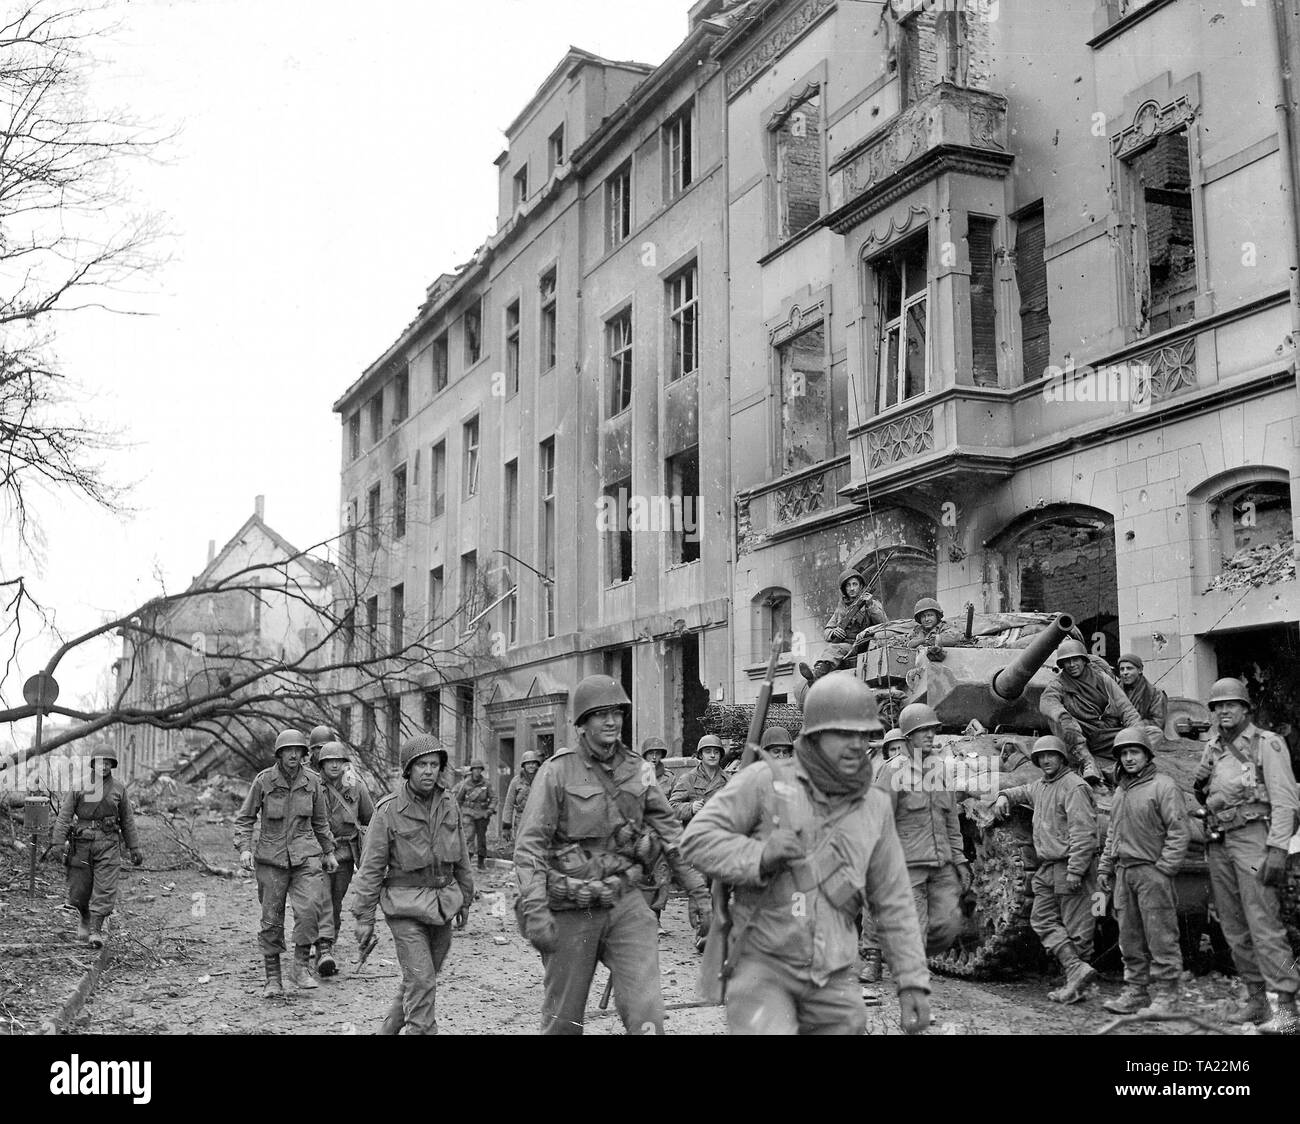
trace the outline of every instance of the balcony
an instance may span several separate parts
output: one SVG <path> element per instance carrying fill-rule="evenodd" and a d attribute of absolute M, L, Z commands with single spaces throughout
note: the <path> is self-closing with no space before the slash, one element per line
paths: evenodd
<path fill-rule="evenodd" d="M 845 508 L 845 515 L 853 510 L 841 494 L 850 481 L 849 457 L 843 456 L 764 483 L 739 494 L 737 498 L 738 538 L 743 553 L 764 544 L 803 534 L 812 526 L 834 519 L 837 508 Z"/>
<path fill-rule="evenodd" d="M 921 185 L 948 171 L 1002 178 L 1014 159 L 1008 150 L 1006 116 L 1007 99 L 999 95 L 942 81 L 929 93 L 843 153 L 829 168 L 830 213 L 827 224 L 841 234 Z"/>

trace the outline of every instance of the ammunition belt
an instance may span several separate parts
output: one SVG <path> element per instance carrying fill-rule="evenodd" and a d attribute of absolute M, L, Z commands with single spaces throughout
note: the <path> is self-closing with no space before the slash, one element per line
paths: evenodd
<path fill-rule="evenodd" d="M 435 862 L 434 866 L 415 871 L 392 871 L 384 878 L 384 885 L 388 887 L 425 887 L 439 889 L 447 887 L 453 881 L 446 864 Z"/>
<path fill-rule="evenodd" d="M 107 834 L 117 834 L 120 830 L 120 826 L 116 816 L 106 816 L 79 821 L 74 829 L 74 833 L 78 835 L 89 832 L 98 831 Z"/>
<path fill-rule="evenodd" d="M 1218 828 L 1223 831 L 1237 829 L 1257 820 L 1268 818 L 1271 814 L 1271 805 L 1266 802 L 1245 802 L 1212 813 Z"/>
<path fill-rule="evenodd" d="M 566 875 L 554 870 L 547 870 L 546 877 L 548 903 L 552 908 L 567 909 L 607 908 L 613 906 L 629 888 L 639 883 L 644 875 L 640 865 L 633 865 L 623 873 L 600 879 L 584 879 Z"/>

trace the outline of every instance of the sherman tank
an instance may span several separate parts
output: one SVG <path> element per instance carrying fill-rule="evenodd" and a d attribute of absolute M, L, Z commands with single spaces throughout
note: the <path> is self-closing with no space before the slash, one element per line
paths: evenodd
<path fill-rule="evenodd" d="M 916 701 L 932 706 L 943 725 L 937 739 L 947 785 L 959 794 L 963 838 L 975 881 L 962 901 L 963 927 L 958 941 L 944 954 L 931 958 L 931 967 L 944 974 L 972 978 L 991 978 L 1046 962 L 1039 942 L 1029 925 L 1032 874 L 1038 863 L 1032 842 L 1031 817 L 1027 809 L 1014 809 L 1010 818 L 994 823 L 988 806 L 1001 790 L 1030 782 L 1042 775 L 1028 758 L 1033 741 L 1049 729 L 1038 708 L 1042 693 L 1056 672 L 1052 656 L 1061 640 L 1079 634 L 1068 614 L 1012 613 L 977 616 L 968 610 L 963 634 L 947 640 L 938 660 L 925 648 L 909 649 L 904 641 L 913 628 L 912 620 L 890 622 L 873 628 L 851 657 L 856 674 L 874 689 L 884 724 L 894 724 L 901 707 Z M 1210 887 L 1199 821 L 1193 820 L 1193 847 L 1175 882 L 1185 963 L 1203 971 L 1226 951 L 1221 935 L 1210 920 Z M 1155 751 L 1157 767 L 1177 780 L 1190 809 L 1197 805 L 1191 787 L 1203 743 L 1183 736 L 1208 727 L 1208 713 L 1197 702 L 1171 699 L 1169 725 Z M 702 717 L 706 729 L 726 739 L 742 743 L 754 707 L 713 704 Z M 802 717 L 797 706 L 777 703 L 769 709 L 766 724 L 797 731 Z M 1099 847 L 1107 828 L 1111 797 L 1105 789 L 1098 793 Z M 1100 954 L 1115 947 L 1114 925 L 1105 921 L 1096 946 Z M 1209 933 L 1212 952 L 1203 952 L 1203 935 Z"/>

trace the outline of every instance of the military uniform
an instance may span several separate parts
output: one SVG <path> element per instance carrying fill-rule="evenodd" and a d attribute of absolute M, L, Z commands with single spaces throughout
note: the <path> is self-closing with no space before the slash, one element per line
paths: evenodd
<path fill-rule="evenodd" d="M 1091 659 L 1082 677 L 1075 678 L 1062 670 L 1042 692 L 1039 707 L 1053 733 L 1064 741 L 1073 754 L 1072 763 L 1088 762 L 1088 755 L 1101 758 L 1113 766 L 1113 741 L 1121 729 L 1144 725 L 1143 721 L 1122 687 L 1111 677 L 1103 662 Z"/>
<path fill-rule="evenodd" d="M 463 835 L 461 813 L 440 781 L 426 801 L 408 784 L 378 802 L 368 830 L 354 886 L 353 913 L 358 922 L 373 922 L 378 905 L 390 928 L 402 974 L 401 1017 L 409 1034 L 436 1034 L 435 1011 L 436 978 L 451 946 L 453 919 L 473 901 L 474 887 Z"/>
<path fill-rule="evenodd" d="M 536 774 L 530 779 L 521 767 L 510 783 L 505 796 L 502 817 L 503 829 L 513 831 L 514 825 L 521 821 Z"/>
<path fill-rule="evenodd" d="M 1300 798 L 1285 742 L 1279 736 L 1248 722 L 1234 740 L 1228 742 L 1220 729 L 1208 743 L 1202 759 L 1202 774 L 1208 772 L 1207 810 L 1213 814 L 1223 835 L 1221 842 L 1207 843 L 1207 854 L 1217 913 L 1236 967 L 1248 989 L 1266 988 L 1293 1002 L 1300 984 L 1300 974 L 1287 940 L 1278 889 L 1260 881 L 1268 849 L 1280 849 L 1284 854 L 1295 828 Z"/>
<path fill-rule="evenodd" d="M 338 869 L 325 877 L 327 892 L 323 899 L 319 937 L 332 941 L 337 938 L 343 901 L 360 860 L 363 828 L 371 822 L 375 808 L 367 787 L 358 777 L 345 775 L 336 783 L 322 777 L 321 784 L 328 810 L 330 829 L 335 841 Z"/>
<path fill-rule="evenodd" d="M 554 923 L 554 947 L 541 953 L 546 977 L 541 1026 L 543 1034 L 582 1034 L 587 998 L 598 959 L 610 967 L 616 1005 L 625 1028 L 634 1033 L 662 1033 L 664 1010 L 659 981 L 656 920 L 638 886 L 660 847 L 679 882 L 706 911 L 709 894 L 699 874 L 682 861 L 677 851 L 681 829 L 659 787 L 646 784 L 644 761 L 618 741 L 603 763 L 591 750 L 585 733 L 579 733 L 574 748 L 558 750 L 538 772 L 518 836 L 514 857 L 520 895 L 516 906 L 525 934 Z"/>
<path fill-rule="evenodd" d="M 484 776 L 477 783 L 472 775 L 460 783 L 455 792 L 456 802 L 470 823 L 473 834 L 478 868 L 483 869 L 487 855 L 487 831 L 490 820 L 497 810 L 497 799 L 492 786 Z"/>
<path fill-rule="evenodd" d="M 329 812 L 319 776 L 301 767 L 291 781 L 278 763 L 257 774 L 235 819 L 235 849 L 241 853 L 250 849 L 253 827 L 260 813 L 261 823 L 254 855 L 258 894 L 262 909 L 259 945 L 264 956 L 278 956 L 285 951 L 284 922 L 286 899 L 292 900 L 294 916 L 293 940 L 297 949 L 311 946 L 318 937 L 321 899 L 326 892 L 321 859 L 334 851 L 335 844 L 329 825 Z"/>
<path fill-rule="evenodd" d="M 706 802 L 724 788 L 728 779 L 720 765 L 712 769 L 701 763 L 693 769 L 680 772 L 672 786 L 669 802 L 674 813 L 683 824 L 688 823 L 695 814 L 693 806 L 697 802 Z"/>
<path fill-rule="evenodd" d="M 848 654 L 861 631 L 870 626 L 884 623 L 887 617 L 882 604 L 867 590 L 865 580 L 858 571 L 851 568 L 841 573 L 839 580 L 841 603 L 826 623 L 823 635 L 829 647 L 823 652 L 823 658 L 834 661 L 836 668 Z M 852 578 L 862 582 L 862 589 L 856 598 L 850 599 L 845 591 L 845 587 Z"/>
<path fill-rule="evenodd" d="M 71 791 L 64 797 L 52 836 L 53 846 L 71 843 L 67 861 L 68 900 L 78 911 L 84 923 L 88 920 L 97 933 L 104 919 L 115 910 L 120 875 L 122 841 L 132 853 L 140 851 L 127 786 L 115 778 L 109 777 L 97 799 L 85 792 Z"/>

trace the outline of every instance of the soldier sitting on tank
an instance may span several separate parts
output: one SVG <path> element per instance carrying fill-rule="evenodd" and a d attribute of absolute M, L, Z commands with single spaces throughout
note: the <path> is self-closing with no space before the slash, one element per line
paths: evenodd
<path fill-rule="evenodd" d="M 1191 834 L 1182 794 L 1171 777 L 1156 772 L 1153 753 L 1142 728 L 1122 730 L 1113 743 L 1122 765 L 1098 872 L 1098 884 L 1106 893 L 1114 892 L 1114 904 L 1119 926 L 1119 944 L 1124 964 L 1124 991 L 1119 997 L 1102 1003 L 1112 1013 L 1172 1014 L 1176 1011 L 1182 960 L 1173 880 L 1187 854 Z"/>
<path fill-rule="evenodd" d="M 827 645 L 818 655 L 811 668 L 804 662 L 798 663 L 798 670 L 805 681 L 797 685 L 795 692 L 795 703 L 802 709 L 805 696 L 813 684 L 830 673 L 839 670 L 841 660 L 839 652 L 845 645 Z"/>
<path fill-rule="evenodd" d="M 825 626 L 824 639 L 830 647 L 826 649 L 826 657 L 834 659 L 837 669 L 848 655 L 861 632 L 868 627 L 885 623 L 887 618 L 883 605 L 870 593 L 863 578 L 857 570 L 850 567 L 841 573 L 839 580 L 842 602 Z"/>
<path fill-rule="evenodd" d="M 1039 708 L 1054 734 L 1066 744 L 1072 765 L 1080 768 L 1083 779 L 1098 785 L 1103 779 L 1096 757 L 1113 770 L 1113 742 L 1120 729 L 1144 725 L 1140 715 L 1121 687 L 1110 676 L 1104 661 L 1090 657 L 1082 642 L 1067 638 L 1057 649 L 1058 676 L 1042 691 Z"/>
<path fill-rule="evenodd" d="M 1098 975 L 1091 965 L 1095 921 L 1091 909 L 1094 861 L 1097 850 L 1097 816 L 1092 791 L 1082 778 L 1067 767 L 1067 748 L 1060 738 L 1050 735 L 1038 738 L 1030 754 L 1034 764 L 1043 772 L 1043 779 L 1003 790 L 991 806 L 995 817 L 1004 817 L 1013 806 L 1032 806 L 1033 843 L 1039 864 L 1032 877 L 1033 902 L 1030 924 L 1048 952 L 1056 956 L 1066 971 L 1065 985 L 1048 993 L 1052 1001 L 1072 1004 L 1086 999 L 1086 990 Z"/>
<path fill-rule="evenodd" d="M 932 598 L 922 598 L 916 603 L 913 616 L 916 624 L 905 640 L 906 647 L 915 650 L 925 648 L 929 659 L 940 663 L 945 657 L 942 647 L 955 645 L 962 637 L 960 631 L 944 619 L 942 607 L 938 601 Z"/>
<path fill-rule="evenodd" d="M 1167 719 L 1168 697 L 1164 691 L 1156 687 L 1145 677 L 1143 660 L 1137 655 L 1132 653 L 1124 653 L 1118 663 L 1118 674 L 1120 683 L 1126 695 L 1141 717 L 1143 726 L 1148 729 L 1148 744 L 1154 746 L 1163 735 Z"/>

